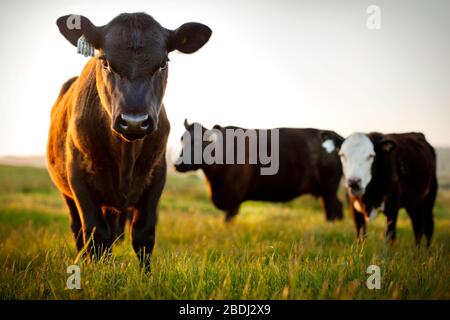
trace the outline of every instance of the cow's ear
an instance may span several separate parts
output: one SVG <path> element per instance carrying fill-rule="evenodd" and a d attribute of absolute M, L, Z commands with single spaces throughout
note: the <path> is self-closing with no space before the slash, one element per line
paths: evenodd
<path fill-rule="evenodd" d="M 190 22 L 184 24 L 177 29 L 171 32 L 168 43 L 168 51 L 177 50 L 184 53 L 193 53 L 200 49 L 209 39 L 213 31 L 208 26 L 198 23 Z"/>
<path fill-rule="evenodd" d="M 77 15 L 66 15 L 58 18 L 56 22 L 60 32 L 72 45 L 76 46 L 79 38 L 84 35 L 87 41 L 93 45 L 97 49 L 101 48 L 102 44 L 103 27 L 98 27 L 93 24 L 89 19 L 83 16 Z"/>
<path fill-rule="evenodd" d="M 385 152 L 389 152 L 388 153 L 395 149 L 396 145 L 396 144 L 393 140 L 389 139 L 383 139 L 380 143 L 380 149 Z"/>
<path fill-rule="evenodd" d="M 322 131 L 320 135 L 321 135 L 322 142 L 324 142 L 328 140 L 332 140 L 337 151 L 341 148 L 341 146 L 345 139 L 336 133 L 332 131 Z"/>
<path fill-rule="evenodd" d="M 371 141 L 375 144 L 379 144 L 384 138 L 384 134 L 383 134 L 379 132 L 371 132 L 367 135 Z"/>
<path fill-rule="evenodd" d="M 395 141 L 387 137 L 383 134 L 379 132 L 372 132 L 368 134 L 368 135 L 372 142 L 374 143 L 375 149 L 380 151 L 389 153 L 390 152 L 395 149 L 396 145 Z"/>
<path fill-rule="evenodd" d="M 221 130 L 222 129 L 220 125 L 217 124 L 213 126 L 213 129 Z"/>

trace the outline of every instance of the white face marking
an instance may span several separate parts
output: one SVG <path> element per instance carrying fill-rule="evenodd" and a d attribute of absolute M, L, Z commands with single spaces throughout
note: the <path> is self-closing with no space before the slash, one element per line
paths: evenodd
<path fill-rule="evenodd" d="M 329 139 L 325 140 L 322 144 L 322 147 L 329 153 L 333 152 L 335 149 L 335 145 L 333 140 Z"/>
<path fill-rule="evenodd" d="M 349 182 L 352 180 L 357 181 L 360 189 L 358 196 L 364 194 L 365 189 L 371 180 L 371 169 L 375 154 L 374 148 L 373 144 L 366 134 L 360 133 L 354 133 L 347 138 L 342 145 L 339 154 L 341 159 L 346 186 L 350 188 Z"/>

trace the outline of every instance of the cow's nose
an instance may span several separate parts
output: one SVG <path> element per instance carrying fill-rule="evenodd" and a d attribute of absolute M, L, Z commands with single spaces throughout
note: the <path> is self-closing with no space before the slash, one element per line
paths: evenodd
<path fill-rule="evenodd" d="M 115 130 L 120 133 L 130 135 L 144 135 L 153 132 L 155 126 L 148 114 L 120 114 L 117 118 L 114 127 Z"/>
<path fill-rule="evenodd" d="M 352 177 L 347 180 L 347 184 L 350 189 L 354 191 L 360 191 L 361 189 L 361 179 L 357 177 Z"/>
<path fill-rule="evenodd" d="M 119 125 L 121 129 L 123 132 L 132 133 L 140 133 L 144 132 L 148 129 L 149 125 L 149 118 L 148 114 L 142 114 L 138 115 L 130 114 L 121 114 L 120 117 Z"/>

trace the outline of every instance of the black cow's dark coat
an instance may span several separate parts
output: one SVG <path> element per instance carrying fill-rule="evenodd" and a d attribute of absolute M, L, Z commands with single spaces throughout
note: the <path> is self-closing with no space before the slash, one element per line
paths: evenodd
<path fill-rule="evenodd" d="M 341 164 L 336 151 L 329 153 L 322 147 L 324 133 L 337 139 L 343 139 L 334 132 L 312 129 L 279 128 L 279 171 L 274 175 L 260 175 L 261 164 L 235 164 L 187 165 L 182 163 L 176 166 L 177 170 L 182 172 L 191 170 L 202 169 L 210 186 L 212 200 L 216 207 L 226 212 L 226 221 L 232 219 L 238 212 L 241 203 L 247 200 L 253 200 L 277 202 L 289 201 L 303 194 L 311 194 L 323 198 L 327 220 L 342 219 L 342 205 L 336 195 L 342 174 Z M 225 129 L 238 129 L 238 127 L 225 127 L 215 126 L 214 128 L 222 131 L 225 145 Z M 193 131 L 193 124 L 187 126 L 187 130 Z M 248 154 L 248 140 L 245 150 Z M 256 130 L 259 139 L 259 130 Z M 270 150 L 270 140 L 268 150 Z"/>
<path fill-rule="evenodd" d="M 208 27 L 198 23 L 188 23 L 173 31 L 164 28 L 149 15 L 143 13 L 121 14 L 105 26 L 96 27 L 87 18 L 78 16 L 65 16 L 58 19 L 57 24 L 64 37 L 75 46 L 82 34 L 99 51 L 99 55 L 89 60 L 79 76 L 71 79 L 64 84 L 51 112 L 51 121 L 47 151 L 48 168 L 53 181 L 63 195 L 71 216 L 71 228 L 75 237 L 78 251 L 85 248 L 94 257 L 109 251 L 114 240 L 123 225 L 123 220 L 132 212 L 131 238 L 133 247 L 143 266 L 149 271 L 150 258 L 154 245 L 158 202 L 166 180 L 165 150 L 170 127 L 162 101 L 167 81 L 167 54 L 176 49 L 185 53 L 193 53 L 208 41 L 211 31 Z M 123 114 L 149 116 L 145 131 L 132 135 L 118 129 L 127 127 L 119 122 Z M 80 19 L 79 27 L 70 27 L 70 19 Z"/>

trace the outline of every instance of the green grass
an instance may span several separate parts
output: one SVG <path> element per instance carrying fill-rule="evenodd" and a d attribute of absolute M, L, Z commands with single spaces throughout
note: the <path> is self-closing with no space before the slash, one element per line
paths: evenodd
<path fill-rule="evenodd" d="M 161 202 L 156 244 L 152 262 L 153 273 L 150 277 L 141 273 L 128 237 L 114 247 L 114 257 L 96 262 L 80 261 L 82 290 L 66 290 L 67 266 L 74 263 L 77 256 L 69 229 L 68 215 L 61 198 L 51 183 L 45 170 L 0 166 L 0 299 L 450 299 L 450 293 L 450 190 L 441 190 L 435 210 L 436 232 L 430 253 L 417 251 L 414 245 L 412 229 L 406 213 L 401 211 L 398 225 L 398 241 L 393 247 L 385 246 L 382 237 L 385 219 L 381 216 L 369 226 L 368 238 L 362 243 L 355 243 L 353 225 L 347 211 L 343 222 L 327 224 L 319 202 L 307 196 L 285 204 L 250 202 L 244 204 L 234 224 L 224 226 L 223 215 L 209 201 L 207 190 L 201 178 L 194 174 L 170 175 Z M 369 290 L 366 286 L 366 269 L 371 263 L 381 267 L 381 290 Z"/>

